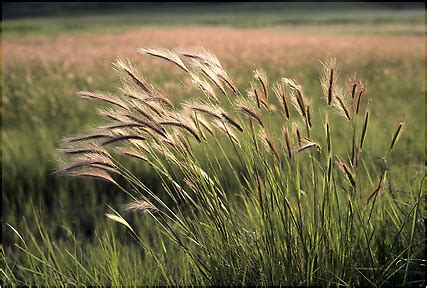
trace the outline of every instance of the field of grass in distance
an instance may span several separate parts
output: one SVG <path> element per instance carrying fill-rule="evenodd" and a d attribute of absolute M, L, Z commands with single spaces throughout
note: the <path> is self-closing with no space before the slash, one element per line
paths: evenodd
<path fill-rule="evenodd" d="M 97 15 L 90 14 L 86 15 L 84 10 L 78 15 L 52 16 L 42 16 L 33 18 L 7 19 L 2 21 L 2 35 L 50 34 L 57 35 L 64 33 L 78 34 L 83 33 L 118 33 L 146 26 L 156 26 L 241 27 L 245 28 L 254 27 L 283 26 L 287 25 L 297 29 L 306 26 L 358 25 L 363 28 L 359 30 L 365 34 L 370 25 L 375 25 L 375 29 L 371 29 L 370 33 L 382 33 L 384 29 L 386 33 L 401 34 L 415 33 L 419 35 L 424 33 L 424 12 L 420 9 L 412 7 L 405 9 L 395 9 L 364 3 L 354 3 L 350 5 L 341 5 L 337 3 L 333 5 L 319 6 L 312 3 L 303 4 L 297 3 L 237 3 L 226 5 L 195 6 L 187 5 L 172 4 L 161 8 L 151 7 L 141 7 L 128 11 L 124 9 L 113 12 L 106 11 Z"/>

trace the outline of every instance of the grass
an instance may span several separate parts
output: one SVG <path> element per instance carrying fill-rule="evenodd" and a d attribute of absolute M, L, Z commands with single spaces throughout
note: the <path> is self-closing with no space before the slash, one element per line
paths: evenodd
<path fill-rule="evenodd" d="M 374 163 L 364 163 L 364 168 L 356 169 L 356 158 L 333 164 L 332 150 L 325 150 L 325 143 L 331 141 L 343 160 L 348 147 L 334 139 L 353 139 L 349 136 L 336 138 L 333 133 L 349 134 L 350 125 L 331 127 L 322 125 L 322 113 L 311 112 L 317 134 L 326 127 L 326 134 L 317 141 L 323 145 L 322 152 L 302 152 L 300 157 L 297 147 L 287 151 L 278 133 L 284 124 L 274 125 L 279 116 L 258 108 L 267 122 L 259 137 L 250 132 L 257 119 L 238 116 L 236 127 L 244 127 L 244 134 L 236 134 L 239 142 L 226 144 L 231 139 L 230 132 L 220 139 L 209 138 L 199 147 L 191 135 L 199 135 L 196 139 L 201 140 L 206 131 L 180 134 L 185 144 L 174 153 L 166 144 L 149 149 L 151 155 L 141 154 L 158 174 L 161 179 L 163 194 L 159 194 L 159 188 L 149 189 L 124 167 L 113 161 L 128 186 L 117 186 L 129 194 L 157 203 L 159 214 L 149 212 L 158 227 L 157 234 L 164 247 L 154 248 L 146 233 L 139 232 L 118 214 L 112 218 L 127 226 L 140 248 L 147 253 L 157 276 L 140 283 L 167 284 L 190 283 L 202 285 L 215 284 L 256 284 L 261 285 L 284 284 L 384 284 L 394 282 L 420 281 L 418 276 L 421 270 L 418 261 L 422 252 L 422 227 L 419 223 L 423 193 L 420 182 L 398 196 L 392 190 L 384 189 L 381 173 L 394 171 L 383 165 L 376 168 Z M 39 241 L 33 240 L 34 249 L 30 249 L 26 241 L 17 247 L 29 256 L 24 266 L 17 266 L 19 273 L 6 274 L 17 283 L 35 283 L 42 285 L 48 279 L 57 279 L 58 283 L 135 283 L 136 279 L 127 279 L 119 268 L 115 239 L 96 237 L 103 249 L 94 257 L 110 257 L 111 266 L 105 275 L 89 263 L 92 270 L 86 271 L 88 258 L 78 258 L 79 248 L 74 253 L 54 247 L 47 232 L 39 225 L 38 232 L 45 247 L 37 247 Z M 165 257 L 174 255 L 160 253 L 170 249 L 186 260 L 179 273 L 173 273 L 176 263 L 166 261 Z M 295 110 L 304 109 L 297 101 L 299 87 L 288 80 L 286 90 L 295 89 L 294 96 L 286 95 L 289 107 L 292 99 L 296 99 Z M 353 127 L 362 127 L 363 114 L 353 120 Z M 182 175 L 186 180 L 187 193 L 169 184 L 184 185 Z M 395 148 L 395 141 L 401 130 L 396 130 L 390 146 L 390 151 Z M 295 121 L 309 124 L 307 117 L 299 119 L 294 110 Z M 256 111 L 256 104 L 242 100 L 250 109 Z M 330 123 L 344 122 L 332 114 Z M 289 134 L 294 132 L 290 122 L 285 126 Z M 118 65 L 120 69 L 134 73 L 130 68 Z M 74 260 L 74 267 L 69 267 L 66 259 Z M 136 149 L 133 153 L 141 153 L 136 142 L 132 142 Z M 319 166 L 310 160 L 310 154 L 317 159 Z M 310 133 L 311 128 L 304 132 L 304 125 L 299 128 L 302 133 Z M 229 120 L 225 130 L 234 129 Z M 290 136 L 292 143 L 289 147 L 296 145 L 294 136 Z M 263 85 L 267 86 L 264 77 L 258 77 Z M 402 255 L 407 255 L 411 261 L 403 261 Z M 286 268 L 276 263 L 291 263 Z M 76 245 L 80 242 L 72 238 L 70 242 Z M 285 238 L 287 245 L 278 244 Z M 174 126 L 174 132 L 184 126 Z M 366 205 L 367 199 L 373 199 L 370 205 Z M 177 164 L 176 156 L 182 163 L 173 168 Z M 368 132 L 366 139 L 374 137 Z M 282 115 L 282 123 L 288 122 Z M 185 114 L 180 113 L 183 123 Z M 189 155 L 200 155 L 195 159 Z M 75 168 L 65 168 L 72 172 Z"/>
<path fill-rule="evenodd" d="M 317 44 L 305 52 L 313 58 L 292 55 L 297 46 L 285 49 L 290 58 L 263 52 L 258 46 L 246 43 L 255 50 L 249 56 L 267 72 L 270 85 L 284 76 L 296 79 L 312 102 L 313 124 L 311 135 L 323 147 L 321 153 L 307 149 L 289 161 L 282 128 L 286 126 L 296 146 L 297 142 L 291 125 L 280 112 L 280 107 L 271 89 L 269 98 L 279 110 L 271 115 L 261 107 L 266 131 L 279 151 L 280 165 L 267 143 L 256 136 L 260 153 L 255 153 L 248 120 L 232 107 L 224 97 L 220 97 L 221 105 L 237 119 L 244 130 L 243 134 L 227 123 L 240 141 L 242 148 L 233 148 L 228 135 L 215 130 L 218 142 L 205 131 L 208 141 L 201 145 L 187 131 L 167 126 L 168 132 L 179 130 L 189 143 L 196 158 L 184 157 L 182 167 L 153 169 L 149 164 L 121 155 L 114 156 L 114 162 L 124 174 L 129 170 L 172 209 L 173 214 L 163 214 L 168 209 L 149 197 L 160 211 L 133 212 L 123 209 L 133 199 L 114 185 L 91 179 L 70 178 L 54 173 L 58 168 L 58 149 L 64 137 L 90 130 L 94 123 L 107 124 L 96 113 L 98 107 L 108 105 L 74 97 L 77 91 L 86 90 L 116 92 L 123 82 L 109 68 L 110 56 L 100 56 L 96 65 L 82 54 L 72 65 L 58 61 L 19 60 L 10 53 L 3 60 L 2 81 L 2 260 L 3 268 L 2 283 L 24 285 L 102 284 L 106 285 L 219 284 L 336 284 L 349 285 L 422 284 L 424 238 L 422 181 L 425 174 L 422 161 L 426 141 L 418 132 L 423 129 L 425 82 L 422 52 L 384 52 L 391 44 L 369 48 L 373 41 L 368 40 L 363 58 L 351 52 L 333 51 L 340 60 L 341 84 L 356 71 L 367 86 L 366 98 L 372 98 L 368 127 L 362 154 L 364 160 L 356 173 L 356 193 L 351 193 L 351 182 L 334 160 L 330 190 L 325 189 L 324 167 L 328 164 L 324 113 L 328 110 L 333 152 L 350 165 L 347 153 L 351 154 L 351 124 L 330 110 L 323 99 L 319 78 L 323 69 L 318 60 L 325 60 L 325 54 L 315 54 Z M 142 56 L 138 63 L 147 78 L 170 94 L 177 109 L 193 95 L 203 99 L 203 93 L 192 87 L 178 67 Z M 208 47 L 219 53 L 240 91 L 244 94 L 253 76 L 253 64 L 237 52 L 236 39 L 221 30 L 231 48 Z M 128 177 L 112 176 L 123 189 L 139 197 L 144 189 Z M 385 166 L 384 159 L 400 120 L 406 122 Z M 165 175 L 169 175 L 185 188 L 193 201 L 176 192 Z M 341 45 L 343 30 L 330 26 L 332 47 Z M 191 168 L 191 162 L 202 166 L 215 183 L 209 186 L 201 174 Z M 366 204 L 366 200 L 375 190 L 386 167 L 386 182 L 376 197 Z M 115 215 L 116 210 L 132 229 L 103 217 L 105 213 Z M 363 127 L 366 105 L 357 119 L 358 141 Z M 300 131 L 305 134 L 304 121 L 292 107 L 292 120 L 301 123 Z M 312 181 L 310 153 L 315 156 L 316 182 Z M 149 159 L 169 167 L 170 161 L 158 156 Z M 225 208 L 214 200 L 209 195 L 221 195 Z M 183 182 L 184 175 L 197 185 L 192 188 Z M 13 31 L 8 39 L 3 33 L 5 50 L 13 37 Z M 47 36 L 41 40 L 49 44 L 56 36 Z M 307 33 L 315 34 L 317 30 L 304 26 Z M 274 205 L 274 200 L 283 204 L 288 200 L 290 205 Z M 169 39 L 168 47 L 176 47 L 176 43 Z M 285 26 L 274 33 L 287 33 Z M 49 49 L 52 58 L 59 49 Z M 37 46 L 32 46 L 32 52 L 39 53 Z M 182 196 L 177 205 L 173 199 Z M 355 25 L 355 33 L 363 27 Z M 353 229 L 344 229 L 351 222 Z M 374 55 L 374 48 L 381 52 Z M 174 157 L 182 157 L 177 151 Z"/>
<path fill-rule="evenodd" d="M 424 12 L 419 8 L 399 9 L 384 8 L 366 3 L 356 3 L 344 5 L 335 4 L 329 7 L 313 6 L 313 3 L 296 5 L 292 3 L 271 3 L 267 4 L 253 3 L 237 3 L 226 6 L 222 5 L 211 5 L 211 7 L 174 5 L 170 3 L 165 7 L 160 8 L 152 7 L 142 7 L 138 10 L 118 12 L 111 13 L 107 11 L 98 15 L 79 13 L 79 21 L 75 21 L 76 14 L 67 15 L 59 17 L 53 16 L 41 16 L 33 18 L 13 19 L 2 21 L 2 35 L 9 35 L 43 34 L 56 35 L 64 33 L 76 34 L 87 33 L 118 33 L 146 26 L 184 26 L 251 27 L 261 27 L 291 25 L 297 28 L 308 26 L 315 26 L 353 25 L 367 28 L 372 25 L 377 26 L 371 33 L 385 29 L 390 33 L 402 33 L 401 28 L 404 27 L 404 33 L 412 32 L 422 36 L 424 23 Z M 317 9 L 315 14 L 306 12 L 313 9 Z"/>

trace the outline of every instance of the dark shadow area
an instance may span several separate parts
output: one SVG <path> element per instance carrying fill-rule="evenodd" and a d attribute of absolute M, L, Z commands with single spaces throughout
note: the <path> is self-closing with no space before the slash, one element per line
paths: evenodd
<path fill-rule="evenodd" d="M 333 2 L 320 1 L 316 2 L 241 2 L 234 2 L 230 3 L 222 2 L 200 2 L 196 3 L 186 2 L 79 2 L 2 2 L 2 19 L 10 19 L 53 16 L 94 15 L 103 15 L 132 12 L 133 13 L 197 13 L 233 11 L 244 12 L 267 12 L 292 9 L 313 9 L 317 10 L 328 9 L 336 9 L 338 10 L 351 8 L 354 9 L 391 9 L 395 10 L 410 9 L 421 9 L 425 8 L 424 3 L 414 2 L 349 2 Z"/>

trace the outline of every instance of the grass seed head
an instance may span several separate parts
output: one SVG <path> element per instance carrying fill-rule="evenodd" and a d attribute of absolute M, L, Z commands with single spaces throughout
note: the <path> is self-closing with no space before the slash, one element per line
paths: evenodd
<path fill-rule="evenodd" d="M 274 86 L 273 91 L 276 95 L 280 104 L 282 111 L 288 120 L 289 120 L 290 117 L 288 103 L 285 87 L 285 85 L 282 80 Z"/>
<path fill-rule="evenodd" d="M 260 83 L 262 87 L 264 99 L 265 98 L 267 101 L 268 97 L 268 80 L 267 75 L 265 71 L 261 69 L 256 69 L 254 72 L 254 78 L 258 80 Z"/>
<path fill-rule="evenodd" d="M 303 93 L 301 85 L 297 84 L 293 79 L 287 78 L 282 78 L 283 83 L 290 88 L 291 93 L 290 94 L 292 103 L 297 111 L 302 115 L 305 120 L 306 117 L 306 105 L 307 101 Z"/>
<path fill-rule="evenodd" d="M 110 173 L 104 169 L 102 169 L 95 167 L 89 167 L 91 168 L 86 168 L 75 171 L 71 171 L 68 175 L 76 177 L 90 177 L 100 179 L 116 185 L 117 185 L 117 183 L 112 177 Z"/>
<path fill-rule="evenodd" d="M 259 131 L 259 137 L 266 148 L 270 150 L 270 151 L 273 155 L 276 161 L 280 162 L 280 154 L 270 135 L 268 135 L 264 129 L 263 129 Z"/>
<path fill-rule="evenodd" d="M 184 71 L 189 72 L 188 68 L 186 66 L 181 59 L 177 53 L 171 50 L 163 48 L 139 48 L 138 51 L 139 53 L 144 54 L 144 53 L 153 56 L 158 57 L 171 62 L 175 64 L 179 67 L 183 69 Z"/>
<path fill-rule="evenodd" d="M 257 112 L 249 106 L 246 104 L 249 104 L 242 101 L 240 101 L 237 105 L 237 106 L 243 113 L 245 115 L 252 119 L 256 120 L 263 128 L 264 126 L 264 125 L 258 112 Z"/>
<path fill-rule="evenodd" d="M 127 211 L 131 211 L 144 213 L 148 211 L 153 212 L 158 211 L 157 207 L 152 203 L 148 201 L 142 200 L 137 200 L 124 205 L 124 210 Z"/>
<path fill-rule="evenodd" d="M 338 73 L 338 68 L 337 63 L 335 58 L 331 58 L 324 62 L 322 62 L 323 68 L 322 74 L 320 79 L 324 97 L 325 97 L 325 101 L 329 107 L 330 105 L 331 107 L 335 93 L 335 90 L 337 85 Z"/>
<path fill-rule="evenodd" d="M 243 132 L 243 129 L 239 123 L 238 120 L 233 117 L 225 112 L 222 112 L 221 114 L 226 121 L 237 129 L 241 132 Z"/>
<path fill-rule="evenodd" d="M 389 150 L 392 150 L 393 149 L 404 126 L 404 122 L 400 122 L 393 136 L 390 146 Z"/>

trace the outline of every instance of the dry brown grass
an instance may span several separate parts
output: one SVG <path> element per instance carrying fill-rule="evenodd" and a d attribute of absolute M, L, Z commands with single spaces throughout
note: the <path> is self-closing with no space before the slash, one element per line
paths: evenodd
<path fill-rule="evenodd" d="M 159 27 L 149 27 L 118 34 L 39 36 L 34 35 L 22 36 L 4 36 L 2 42 L 3 64 L 34 61 L 46 64 L 64 63 L 67 68 L 77 63 L 81 70 L 83 62 L 87 67 L 100 66 L 109 66 L 119 54 L 122 58 L 130 58 L 137 61 L 141 61 L 152 68 L 154 63 L 162 67 L 168 63 L 154 57 L 141 56 L 135 48 L 150 45 L 174 48 L 181 47 L 186 48 L 194 46 L 202 46 L 216 54 L 226 65 L 262 63 L 276 63 L 283 67 L 288 67 L 308 62 L 313 62 L 331 57 L 337 57 L 343 65 L 368 55 L 381 59 L 401 55 L 424 55 L 425 38 L 415 36 L 394 36 L 320 33 L 297 33 L 288 28 L 271 28 L 253 29 L 221 28 L 207 27 L 201 28 L 187 27 L 183 28 Z"/>

